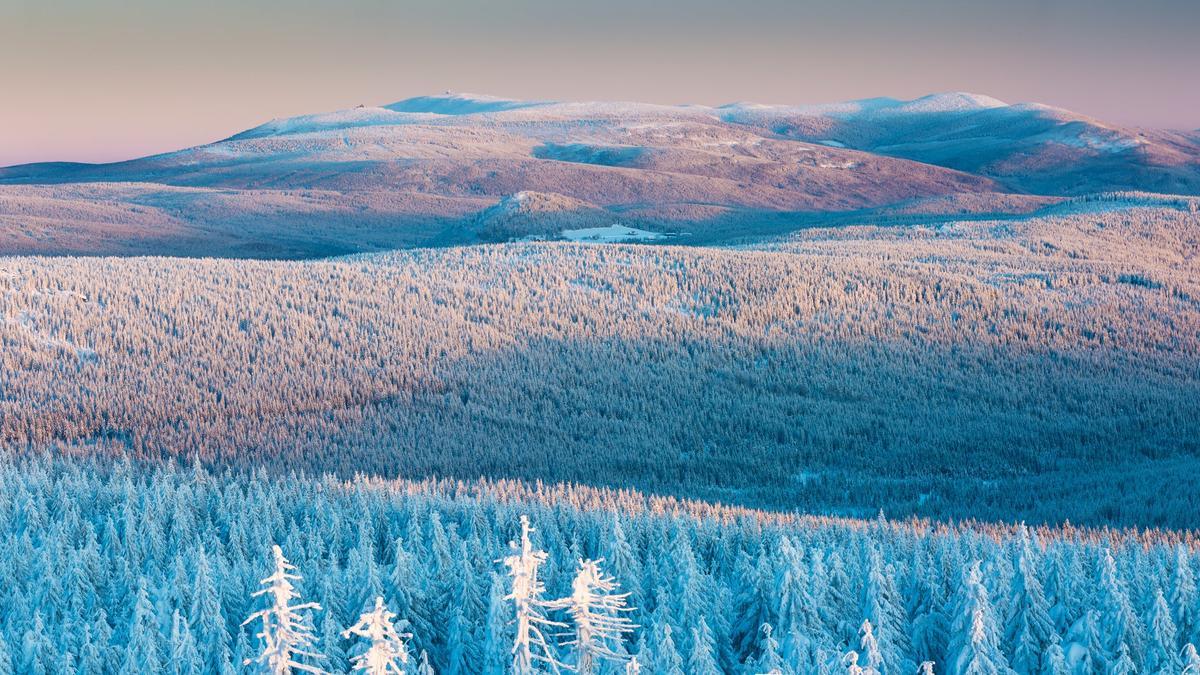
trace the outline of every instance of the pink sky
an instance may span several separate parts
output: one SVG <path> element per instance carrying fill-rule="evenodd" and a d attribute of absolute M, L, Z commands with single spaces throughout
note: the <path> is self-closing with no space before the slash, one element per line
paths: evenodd
<path fill-rule="evenodd" d="M 1010 101 L 1037 101 L 1073 109 L 1116 124 L 1200 129 L 1200 3 L 1171 0 L 1122 3 L 1099 0 L 1020 0 L 1004 3 L 916 0 L 900 4 L 881 0 L 688 0 L 573 2 L 565 0 L 405 0 L 354 0 L 321 4 L 307 0 L 156 2 L 146 0 L 0 1 L 0 61 L 5 64 L 0 87 L 0 165 L 37 161 L 113 161 L 208 142 L 276 117 L 376 104 L 452 89 L 521 98 L 612 99 L 719 104 L 741 99 L 777 103 L 814 103 L 884 95 L 909 98 L 937 91 L 969 90 Z"/>

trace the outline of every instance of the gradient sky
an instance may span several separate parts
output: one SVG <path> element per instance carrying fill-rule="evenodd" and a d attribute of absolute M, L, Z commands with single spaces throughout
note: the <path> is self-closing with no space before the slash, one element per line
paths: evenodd
<path fill-rule="evenodd" d="M 1200 3 L 1195 0 L 907 0 L 589 0 L 341 0 L 0 0 L 0 165 L 45 160 L 112 161 L 213 141 L 272 118 L 392 101 L 447 90 L 487 93 L 519 98 L 644 100 L 653 102 L 718 104 L 738 100 L 778 103 L 815 103 L 883 95 L 910 98 L 937 91 L 969 90 L 1011 101 L 1037 101 L 1065 107 L 1118 124 L 1200 129 Z"/>

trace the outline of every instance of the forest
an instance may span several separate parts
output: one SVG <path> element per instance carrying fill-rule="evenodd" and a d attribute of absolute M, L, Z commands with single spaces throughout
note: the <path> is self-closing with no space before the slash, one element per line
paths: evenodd
<path fill-rule="evenodd" d="M 210 472 L 201 465 L 142 467 L 124 460 L 5 456 L 0 463 L 0 666 L 0 673 L 133 673 L 350 672 L 351 666 L 393 656 L 401 672 L 490 673 L 579 671 L 580 606 L 614 622 L 588 640 L 597 656 L 583 672 L 629 672 L 632 660 L 653 673 L 915 673 L 1110 673 L 1180 673 L 1200 667 L 1194 646 L 1200 636 L 1196 536 L 1186 532 L 838 518 L 775 513 L 607 489 L 504 481 L 401 481 Z M 274 610 L 291 616 L 287 639 L 262 640 L 261 620 Z M 543 639 L 522 645 L 523 618 L 537 618 Z M 262 667 L 280 653 L 296 665 L 273 671 Z M 378 627 L 372 653 L 360 638 Z"/>
<path fill-rule="evenodd" d="M 0 442 L 18 452 L 203 461 L 209 467 L 392 477 L 511 478 L 604 485 L 755 507 L 868 517 L 875 514 L 1038 523 L 1197 527 L 1200 499 L 1177 481 L 1200 468 L 1200 293 L 1195 199 L 1121 194 L 1067 201 L 1030 217 L 893 226 L 885 222 L 816 229 L 739 248 L 530 244 L 405 251 L 308 262 L 111 258 L 0 258 Z"/>

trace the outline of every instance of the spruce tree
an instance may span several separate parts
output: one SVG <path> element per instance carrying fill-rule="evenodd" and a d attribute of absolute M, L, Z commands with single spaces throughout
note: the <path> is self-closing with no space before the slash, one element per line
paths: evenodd
<path fill-rule="evenodd" d="M 256 657 L 246 659 L 245 665 L 252 665 L 264 675 L 289 675 L 293 670 L 317 674 L 325 672 L 319 668 L 299 660 L 320 658 L 312 649 L 316 641 L 309 615 L 310 610 L 321 610 L 320 604 L 311 602 L 292 604 L 299 596 L 293 583 L 302 578 L 294 572 L 295 568 L 284 556 L 280 547 L 276 544 L 272 547 L 273 573 L 260 582 L 262 589 L 253 593 L 252 597 L 264 597 L 265 607 L 253 613 L 242 623 L 243 627 L 255 622 L 261 623 L 257 636 L 262 647 Z"/>
<path fill-rule="evenodd" d="M 582 560 L 579 564 L 579 569 L 572 583 L 572 593 L 561 602 L 570 618 L 574 631 L 564 645 L 572 651 L 574 671 L 581 675 L 593 675 L 601 661 L 624 662 L 624 657 L 622 646 L 625 636 L 637 628 L 628 617 L 628 613 L 635 609 L 626 605 L 628 593 L 615 593 L 618 588 L 615 579 L 602 572 L 597 560 Z"/>
<path fill-rule="evenodd" d="M 1000 633 L 982 577 L 980 564 L 977 560 L 964 570 L 962 583 L 955 605 L 955 613 L 946 671 L 947 675 L 1006 675 L 1012 672 L 1000 647 Z"/>
<path fill-rule="evenodd" d="M 403 666 L 409 662 L 409 655 L 405 642 L 409 635 L 398 632 L 394 622 L 396 615 L 385 607 L 383 597 L 377 596 L 372 610 L 361 615 L 358 622 L 346 629 L 342 637 L 349 638 L 353 636 L 361 638 L 367 642 L 367 649 L 351 659 L 354 671 L 363 671 L 366 675 L 404 675 Z"/>

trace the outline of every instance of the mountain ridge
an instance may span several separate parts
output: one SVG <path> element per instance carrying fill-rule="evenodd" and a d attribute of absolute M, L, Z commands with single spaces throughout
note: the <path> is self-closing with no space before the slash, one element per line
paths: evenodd
<path fill-rule="evenodd" d="M 246 252 L 289 250 L 294 257 L 491 240 L 510 229 L 475 227 L 497 214 L 484 211 L 517 193 L 559 195 L 562 203 L 579 203 L 587 223 L 618 222 L 654 232 L 689 232 L 692 243 L 710 243 L 797 229 L 816 216 L 884 208 L 913 201 L 954 202 L 957 196 L 1015 195 L 1057 198 L 1124 190 L 1200 195 L 1200 138 L 1184 132 L 1128 129 L 1041 104 L 1011 104 L 980 94 L 950 92 L 906 100 L 885 97 L 807 107 L 736 103 L 715 106 L 593 101 L 533 101 L 453 93 L 272 120 L 212 143 L 110 164 L 47 163 L 0 168 L 0 252 L 49 253 L 88 250 L 80 241 L 96 243 L 98 252 L 120 252 L 130 235 L 165 245 L 149 252 L 175 253 L 184 245 L 148 227 L 144 206 L 179 188 L 211 191 L 187 196 L 187 210 L 170 206 L 162 229 L 182 225 L 206 244 L 203 251 L 222 256 L 224 241 L 248 238 Z M 109 209 L 104 220 L 81 223 L 62 215 L 80 209 L 79 199 L 124 205 L 124 221 Z M 567 212 L 551 209 L 522 215 L 521 232 L 555 232 Z M 35 201 L 17 186 L 44 186 Z M 1004 213 L 1012 199 L 995 199 L 994 212 Z M 93 185 L 90 197 L 70 185 Z M 319 193 L 318 208 L 301 194 Z M 292 248 L 299 241 L 327 243 Z"/>

